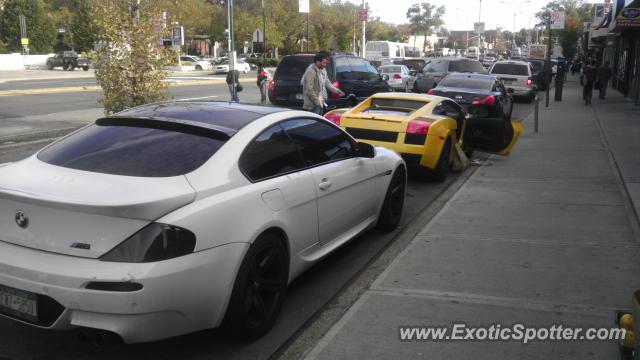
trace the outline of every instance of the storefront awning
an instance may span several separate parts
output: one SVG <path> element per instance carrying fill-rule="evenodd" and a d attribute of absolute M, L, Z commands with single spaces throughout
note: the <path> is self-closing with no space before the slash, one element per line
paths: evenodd
<path fill-rule="evenodd" d="M 616 18 L 616 29 L 640 28 L 640 0 L 634 0 L 622 9 L 619 14 Z"/>

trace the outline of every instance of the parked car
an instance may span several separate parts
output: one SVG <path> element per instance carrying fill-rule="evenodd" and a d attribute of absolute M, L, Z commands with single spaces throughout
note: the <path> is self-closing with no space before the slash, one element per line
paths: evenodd
<path fill-rule="evenodd" d="M 57 67 L 61 67 L 65 70 L 73 71 L 76 68 L 81 68 L 85 71 L 88 71 L 90 66 L 90 60 L 86 58 L 80 56 L 74 51 L 62 51 L 56 53 L 53 57 L 49 57 L 46 61 L 46 66 L 48 70 L 52 70 Z"/>
<path fill-rule="evenodd" d="M 480 61 L 466 58 L 457 58 L 449 57 L 447 58 L 440 58 L 434 59 L 423 68 L 422 72 L 417 74 L 417 77 L 413 87 L 413 92 L 418 92 L 425 93 L 432 88 L 436 87 L 438 82 L 448 74 L 452 72 L 487 73 Z"/>
<path fill-rule="evenodd" d="M 407 66 L 410 71 L 410 74 L 414 76 L 418 74 L 417 73 L 421 72 L 424 67 L 432 60 L 430 59 L 425 59 L 413 58 L 411 59 L 406 59 L 402 60 L 401 64 Z"/>
<path fill-rule="evenodd" d="M 482 56 L 482 65 L 487 69 L 495 62 L 497 61 L 497 54 L 491 53 L 486 53 L 486 54 Z"/>
<path fill-rule="evenodd" d="M 229 71 L 229 62 L 228 60 L 216 65 L 215 64 L 213 71 L 215 74 L 220 73 L 228 73 Z M 236 61 L 236 70 L 243 73 L 248 73 L 251 69 L 250 65 L 243 61 L 240 60 Z"/>
<path fill-rule="evenodd" d="M 532 102 L 535 96 L 536 90 L 533 80 L 533 74 L 530 63 L 523 61 L 501 61 L 496 63 L 490 68 L 489 73 L 498 77 L 506 87 L 514 89 L 513 96 L 525 97 L 528 102 Z"/>
<path fill-rule="evenodd" d="M 415 77 L 411 76 L 408 68 L 404 65 L 384 65 L 379 68 L 380 73 L 384 75 L 386 74 L 390 79 L 386 82 L 390 85 L 396 90 L 407 92 L 413 87 L 413 82 L 415 81 Z"/>
<path fill-rule="evenodd" d="M 351 106 L 378 92 L 388 92 L 393 90 L 374 66 L 367 59 L 346 54 L 332 54 L 327 69 L 327 73 L 334 86 L 339 88 L 346 94 L 343 98 L 336 94 L 329 93 L 329 98 L 327 102 L 330 107 L 340 107 Z M 275 72 L 274 78 L 269 84 L 269 97 L 271 104 L 290 107 L 302 107 L 303 101 L 301 79 L 307 67 L 313 63 L 314 54 L 297 54 L 283 57 Z"/>
<path fill-rule="evenodd" d="M 180 56 L 180 61 L 183 62 L 189 63 L 190 65 L 195 67 L 195 69 L 199 71 L 204 70 L 211 70 L 213 66 L 211 62 L 202 59 L 196 56 L 188 55 L 184 55 L 186 56 Z"/>
<path fill-rule="evenodd" d="M 478 117 L 505 120 L 510 121 L 513 109 L 513 100 L 511 94 L 512 89 L 505 88 L 501 81 L 494 75 L 480 74 L 471 74 L 453 73 L 448 75 L 433 89 L 429 90 L 428 94 L 446 97 L 454 100 L 463 107 L 466 112 L 473 116 Z"/>
<path fill-rule="evenodd" d="M 543 91 L 546 90 L 551 79 L 547 75 L 545 65 L 546 61 L 542 59 L 528 59 L 527 62 L 531 65 L 534 82 L 538 89 Z"/>
<path fill-rule="evenodd" d="M 126 343 L 146 342 L 220 326 L 241 337 L 254 338 L 266 333 L 275 322 L 282 305 L 288 284 L 306 269 L 364 231 L 377 226 L 384 233 L 397 228 L 401 217 L 406 188 L 406 170 L 402 158 L 391 150 L 356 142 L 350 135 L 327 120 L 309 112 L 229 103 L 192 101 L 159 103 L 133 108 L 97 121 L 51 144 L 25 160 L 0 167 L 0 304 L 0 314 L 22 323 L 49 329 L 80 327 L 118 333 Z"/>
<path fill-rule="evenodd" d="M 349 109 L 338 109 L 325 114 L 326 118 L 343 128 L 355 138 L 369 143 L 375 146 L 383 146 L 393 150 L 401 155 L 407 164 L 410 173 L 437 181 L 443 181 L 446 177 L 452 161 L 453 146 L 457 143 L 464 149 L 476 149 L 508 156 L 524 127 L 518 122 L 505 120 L 499 123 L 479 118 L 467 118 L 464 110 L 459 104 L 448 98 L 423 94 L 401 93 L 380 93 L 372 96 L 353 108 Z"/>

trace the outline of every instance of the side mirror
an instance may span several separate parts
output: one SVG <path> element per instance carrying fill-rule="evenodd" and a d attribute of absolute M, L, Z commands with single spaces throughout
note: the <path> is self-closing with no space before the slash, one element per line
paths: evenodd
<path fill-rule="evenodd" d="M 375 156 L 375 151 L 374 147 L 370 144 L 361 142 L 357 142 L 357 155 L 358 157 L 367 158 L 374 158 Z"/>
<path fill-rule="evenodd" d="M 512 88 L 507 88 L 507 94 L 512 94 L 514 93 L 514 89 Z"/>
<path fill-rule="evenodd" d="M 381 78 L 382 78 L 383 81 L 388 81 L 389 79 L 389 75 L 387 74 L 382 74 Z"/>

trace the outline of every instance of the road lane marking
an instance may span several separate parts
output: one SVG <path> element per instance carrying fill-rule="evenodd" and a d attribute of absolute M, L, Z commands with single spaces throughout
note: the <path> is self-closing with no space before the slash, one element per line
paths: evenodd
<path fill-rule="evenodd" d="M 31 89 L 11 90 L 0 90 L 0 97 L 16 96 L 23 95 L 40 95 L 44 94 L 67 93 L 83 92 L 87 91 L 94 92 L 101 91 L 100 87 L 96 85 L 92 86 L 78 86 L 72 87 L 50 88 Z M 222 84 L 226 84 L 225 79 L 212 79 L 208 80 L 201 80 L 189 81 L 175 82 L 171 80 L 166 81 L 170 87 L 196 86 L 203 85 Z M 255 78 L 242 78 L 239 83 L 255 83 Z"/>

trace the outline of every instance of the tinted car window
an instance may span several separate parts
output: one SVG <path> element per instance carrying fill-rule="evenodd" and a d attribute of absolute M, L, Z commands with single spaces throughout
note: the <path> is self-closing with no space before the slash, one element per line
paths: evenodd
<path fill-rule="evenodd" d="M 477 61 L 468 61 L 463 60 L 459 61 L 449 61 L 449 72 L 479 72 L 483 73 L 485 70 L 481 63 Z"/>
<path fill-rule="evenodd" d="M 79 170 L 117 175 L 144 177 L 166 177 L 183 175 L 196 169 L 206 162 L 226 141 L 193 133 L 157 128 L 130 126 L 92 125 L 50 146 L 38 154 L 38 159 L 50 164 Z"/>
<path fill-rule="evenodd" d="M 542 61 L 531 61 L 528 63 L 530 63 L 534 71 L 542 71 L 544 68 L 544 62 Z"/>
<path fill-rule="evenodd" d="M 437 85 L 440 87 L 465 88 L 476 89 L 490 89 L 492 85 L 492 80 L 488 79 L 481 79 L 468 77 L 454 76 L 449 76 L 444 79 Z"/>
<path fill-rule="evenodd" d="M 386 66 L 382 68 L 382 73 L 400 73 L 401 71 L 401 67 L 399 66 Z"/>
<path fill-rule="evenodd" d="M 262 133 L 247 146 L 242 155 L 240 161 L 240 167 L 246 176 L 255 181 L 294 171 L 301 168 L 301 160 L 295 146 L 282 127 L 277 125 L 266 130 Z"/>
<path fill-rule="evenodd" d="M 492 74 L 505 74 L 509 75 L 528 76 L 529 74 L 528 69 L 528 65 L 512 64 L 495 64 L 491 71 Z"/>
<path fill-rule="evenodd" d="M 404 60 L 402 63 L 407 66 L 410 70 L 420 71 L 424 66 L 426 64 L 425 60 Z"/>
<path fill-rule="evenodd" d="M 309 56 L 288 56 L 283 58 L 277 68 L 277 71 L 275 77 L 281 80 L 300 80 L 308 66 L 313 62 L 313 57 Z"/>
<path fill-rule="evenodd" d="M 378 98 L 372 98 L 370 106 L 362 111 L 362 113 L 380 113 L 396 115 L 406 115 L 412 113 L 428 104 L 428 102 L 411 100 Z"/>
<path fill-rule="evenodd" d="M 329 124 L 312 119 L 301 119 L 287 121 L 282 124 L 302 155 L 306 166 L 312 166 L 333 161 L 355 156 L 355 148 L 353 142 L 347 135 L 337 128 Z"/>
<path fill-rule="evenodd" d="M 375 80 L 379 79 L 379 75 L 376 69 L 367 61 L 361 58 L 354 57 L 346 58 L 348 61 L 351 73 L 347 76 L 351 80 Z"/>

